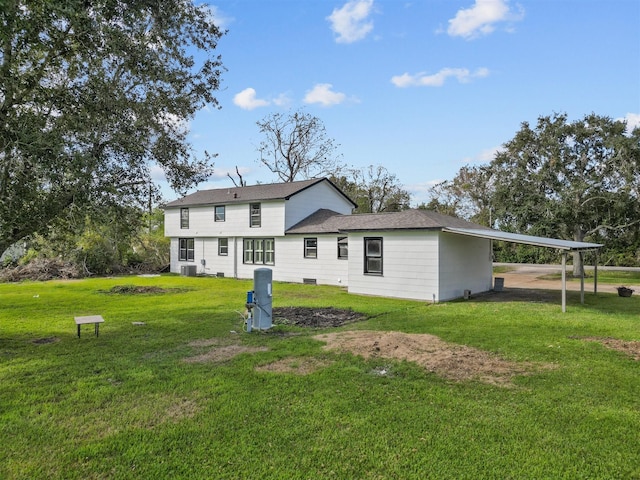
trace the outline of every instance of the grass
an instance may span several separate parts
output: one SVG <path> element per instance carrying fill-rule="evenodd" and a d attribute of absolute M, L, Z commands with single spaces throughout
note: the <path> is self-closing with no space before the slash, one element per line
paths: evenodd
<path fill-rule="evenodd" d="M 598 283 L 621 285 L 632 285 L 640 283 L 640 271 L 623 271 L 599 269 L 598 272 Z M 554 273 L 541 276 L 540 279 L 557 280 L 561 278 L 561 273 Z M 593 281 L 593 269 L 587 269 L 585 272 L 585 280 Z M 567 281 L 580 282 L 580 276 L 574 277 L 571 272 L 567 272 Z"/>
<path fill-rule="evenodd" d="M 331 306 L 364 312 L 370 319 L 341 329 L 372 329 L 435 334 L 445 340 L 494 352 L 509 360 L 553 364 L 555 368 L 516 378 L 514 388 L 445 380 L 411 363 L 326 352 L 312 336 L 320 332 L 278 325 L 268 333 L 242 333 L 241 311 L 250 282 L 223 278 L 135 277 L 0 285 L 0 479 L 259 478 L 305 479 L 310 478 L 416 479 L 431 478 L 605 479 L 640 478 L 640 453 L 637 442 L 640 425 L 640 379 L 637 360 L 579 337 L 608 337 L 640 341 L 640 300 L 611 294 L 587 295 L 583 306 L 576 292 L 568 292 L 569 310 L 563 315 L 558 304 L 464 301 L 433 305 L 417 302 L 350 295 L 340 288 L 276 283 L 274 287 L 274 306 Z M 222 363 L 187 363 L 182 360 L 208 351 L 205 339 L 267 349 L 243 354 Z M 327 366 L 307 375 L 255 371 L 255 367 L 290 357 L 328 359 Z M 78 340 L 72 316 L 101 314 L 105 320 L 96 339 L 91 326 L 85 326 Z M 160 287 L 166 293 L 114 294 L 121 286 Z M 384 376 L 373 374 L 382 366 L 390 373 Z"/>

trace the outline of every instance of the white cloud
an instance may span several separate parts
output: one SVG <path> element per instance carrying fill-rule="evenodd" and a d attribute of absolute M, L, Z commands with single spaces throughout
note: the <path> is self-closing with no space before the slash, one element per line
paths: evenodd
<path fill-rule="evenodd" d="M 449 20 L 449 26 L 447 31 L 450 36 L 459 36 L 468 40 L 492 33 L 495 29 L 495 24 L 502 22 L 513 22 L 521 20 L 524 16 L 523 10 L 520 6 L 517 12 L 513 11 L 508 4 L 508 0 L 475 0 L 475 4 L 471 8 L 459 10 L 454 18 Z M 507 30 L 511 30 L 510 26 Z"/>
<path fill-rule="evenodd" d="M 224 30 L 228 27 L 229 24 L 233 22 L 233 17 L 229 17 L 224 14 L 219 7 L 211 5 L 205 5 L 200 8 L 206 8 L 208 11 L 209 20 L 213 20 L 213 22 L 219 29 Z"/>
<path fill-rule="evenodd" d="M 325 107 L 339 104 L 345 101 L 346 97 L 345 93 L 331 92 L 332 84 L 324 83 L 326 84 L 316 84 L 313 89 L 307 92 L 304 98 L 304 103 L 311 104 L 318 103 Z"/>
<path fill-rule="evenodd" d="M 413 75 L 406 73 L 402 75 L 392 77 L 391 82 L 399 88 L 403 88 L 417 86 L 421 86 L 438 87 L 442 86 L 449 77 L 454 77 L 461 83 L 467 83 L 473 79 L 486 77 L 490 73 L 488 69 L 483 67 L 477 69 L 473 72 L 465 68 L 444 68 L 437 73 L 429 75 L 423 72 Z"/>
<path fill-rule="evenodd" d="M 337 34 L 336 43 L 352 43 L 363 39 L 373 28 L 373 22 L 368 20 L 369 16 L 372 12 L 373 8 L 373 0 L 351 0 L 339 9 L 334 9 L 331 15 L 327 17 L 331 24 L 331 28 Z"/>
<path fill-rule="evenodd" d="M 228 178 L 228 174 L 237 179 L 236 167 L 222 168 L 223 167 L 214 169 L 214 172 L 211 177 L 212 180 L 219 179 L 223 179 Z M 237 168 L 239 173 L 244 176 L 250 173 L 251 169 L 248 167 L 239 166 Z"/>
<path fill-rule="evenodd" d="M 156 164 L 153 164 L 150 168 L 150 175 L 152 180 L 157 183 L 165 183 L 167 182 L 164 170 L 162 167 Z"/>
<path fill-rule="evenodd" d="M 474 164 L 488 164 L 493 161 L 497 153 L 504 151 L 504 147 L 501 145 L 499 146 L 490 148 L 483 150 L 478 154 L 474 157 L 467 157 L 461 160 L 460 163 L 465 165 Z"/>
<path fill-rule="evenodd" d="M 161 124 L 167 129 L 175 130 L 184 133 L 189 132 L 190 128 L 190 121 L 187 119 L 174 114 L 167 112 L 161 111 L 156 114 L 159 122 Z"/>
<path fill-rule="evenodd" d="M 271 103 L 266 100 L 256 98 L 256 93 L 255 89 L 251 88 L 247 88 L 234 96 L 233 103 L 237 106 L 243 109 L 248 110 L 252 110 L 256 108 L 267 106 Z"/>
<path fill-rule="evenodd" d="M 430 180 L 425 182 L 406 185 L 404 187 L 411 195 L 412 204 L 416 206 L 428 203 L 432 197 L 430 193 L 431 188 L 438 184 L 443 182 L 443 179 L 436 179 L 434 180 Z"/>
<path fill-rule="evenodd" d="M 288 107 L 292 104 L 292 100 L 290 99 L 288 95 L 283 93 L 284 94 L 281 94 L 273 100 L 273 104 L 280 107 Z"/>
<path fill-rule="evenodd" d="M 626 121 L 627 125 L 627 132 L 630 134 L 634 129 L 635 128 L 640 128 L 640 114 L 632 113 L 627 113 L 624 118 L 618 119 Z"/>

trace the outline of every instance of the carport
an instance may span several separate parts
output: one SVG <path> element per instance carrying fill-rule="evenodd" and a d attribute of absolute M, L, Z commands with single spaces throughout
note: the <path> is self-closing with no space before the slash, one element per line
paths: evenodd
<path fill-rule="evenodd" d="M 580 257 L 581 263 L 583 263 L 583 254 L 587 251 L 598 251 L 603 245 L 594 243 L 571 241 L 504 232 L 498 230 L 484 229 L 474 229 L 446 227 L 442 231 L 456 234 L 483 238 L 492 240 L 523 244 L 549 248 L 553 248 L 562 252 L 562 312 L 566 312 L 566 264 L 568 253 L 578 252 Z M 597 270 L 598 256 L 596 253 L 596 260 L 594 266 L 594 294 L 597 293 Z M 584 267 L 581 272 L 581 303 L 584 303 Z"/>

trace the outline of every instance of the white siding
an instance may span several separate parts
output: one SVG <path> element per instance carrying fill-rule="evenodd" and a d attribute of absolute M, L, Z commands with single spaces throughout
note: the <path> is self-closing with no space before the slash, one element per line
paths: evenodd
<path fill-rule="evenodd" d="M 292 196 L 286 203 L 285 230 L 291 227 L 321 208 L 335 211 L 344 214 L 350 214 L 353 208 L 352 204 L 342 195 L 335 190 L 328 182 L 321 182 Z"/>
<path fill-rule="evenodd" d="M 440 288 L 440 300 L 449 300 L 463 297 L 465 290 L 470 290 L 472 294 L 491 290 L 492 274 L 492 264 L 490 246 L 490 240 L 447 233 L 440 233 L 440 264 L 439 268 Z"/>
<path fill-rule="evenodd" d="M 353 234 L 349 235 L 349 292 L 355 293 L 432 301 L 440 300 L 439 296 L 438 263 L 438 232 L 418 231 L 414 232 L 373 232 Z M 383 237 L 383 275 L 364 274 L 364 237 Z"/>
<path fill-rule="evenodd" d="M 229 250 L 228 255 L 224 256 L 218 255 L 218 238 L 200 238 L 196 237 L 194 240 L 194 261 L 179 261 L 178 242 L 178 238 L 172 238 L 170 246 L 171 261 L 170 264 L 170 271 L 174 273 L 180 273 L 182 265 L 196 265 L 198 274 L 213 275 L 221 273 L 226 277 L 234 277 L 234 265 L 233 246 L 234 238 L 228 238 Z M 202 260 L 205 261 L 203 266 Z"/>
<path fill-rule="evenodd" d="M 296 235 L 276 239 L 276 264 L 273 268 L 274 280 L 303 283 L 303 279 L 315 279 L 317 284 L 348 286 L 348 259 L 337 259 L 337 235 Z M 304 238 L 317 238 L 317 258 L 304 258 Z"/>
<path fill-rule="evenodd" d="M 165 210 L 165 235 L 172 237 L 212 237 L 223 236 L 227 237 L 236 236 L 271 237 L 284 234 L 284 201 L 272 201 L 268 202 L 256 202 L 261 204 L 261 227 L 250 227 L 249 204 L 235 204 L 225 205 L 225 222 L 214 222 L 214 206 L 205 206 L 189 207 L 189 229 L 180 229 L 180 208 L 173 208 Z"/>

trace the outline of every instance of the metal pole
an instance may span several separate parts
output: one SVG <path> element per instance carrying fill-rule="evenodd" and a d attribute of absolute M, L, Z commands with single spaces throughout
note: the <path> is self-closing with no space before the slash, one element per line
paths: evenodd
<path fill-rule="evenodd" d="M 584 270 L 583 253 L 581 250 L 579 253 L 579 259 L 581 267 L 581 304 L 584 304 Z"/>
<path fill-rule="evenodd" d="M 598 278 L 598 269 L 599 257 L 599 253 L 597 250 L 595 254 L 594 273 L 594 294 L 598 295 L 597 294 Z"/>
<path fill-rule="evenodd" d="M 567 253 L 563 251 L 562 258 L 562 313 L 566 312 L 566 267 Z"/>

